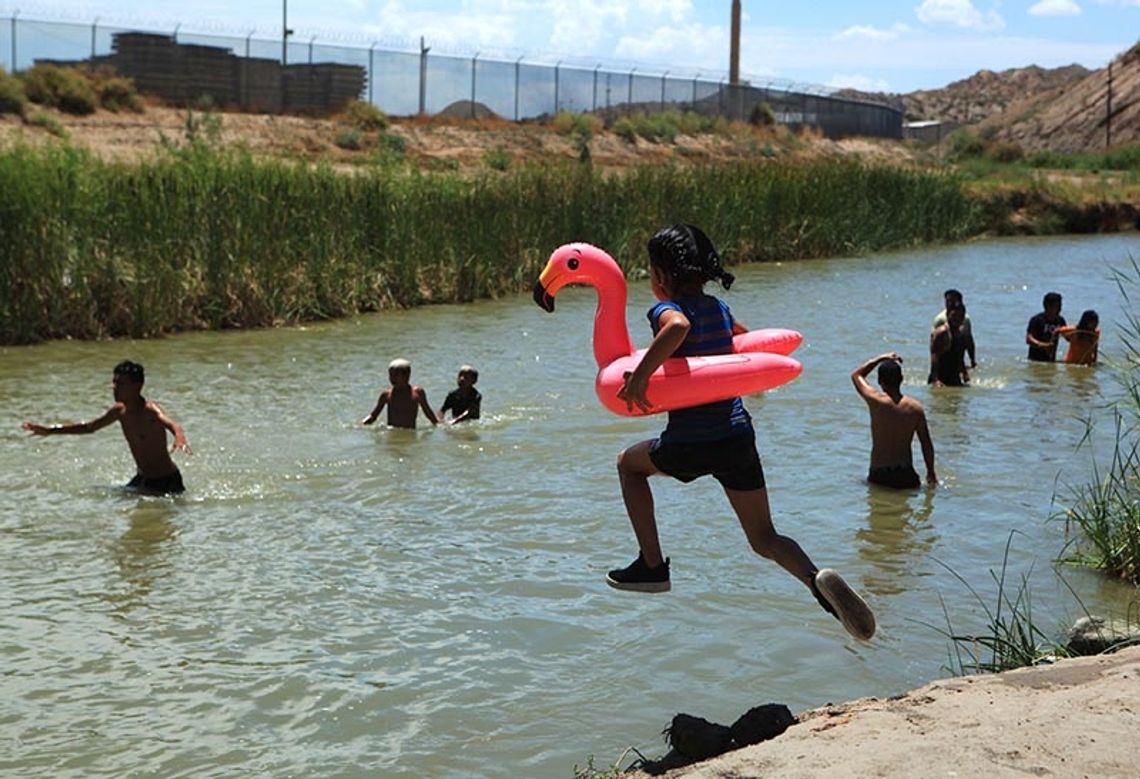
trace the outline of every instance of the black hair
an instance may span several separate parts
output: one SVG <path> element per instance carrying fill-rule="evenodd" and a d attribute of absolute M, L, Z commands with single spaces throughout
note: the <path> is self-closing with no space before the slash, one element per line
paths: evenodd
<path fill-rule="evenodd" d="M 1090 309 L 1083 312 L 1077 325 L 1077 329 L 1091 331 L 1095 330 L 1099 323 L 1099 316 L 1096 311 Z"/>
<path fill-rule="evenodd" d="M 1042 301 L 1043 308 L 1048 308 L 1052 303 L 1061 304 L 1062 300 L 1061 294 L 1056 292 L 1048 292 L 1043 298 L 1043 303 Z"/>
<path fill-rule="evenodd" d="M 726 291 L 731 287 L 735 276 L 724 269 L 724 263 L 708 236 L 700 228 L 686 224 L 676 224 L 659 230 L 649 241 L 647 247 L 651 265 L 666 272 L 676 287 L 683 288 L 703 285 L 707 282 L 716 279 Z"/>
<path fill-rule="evenodd" d="M 956 297 L 959 301 L 963 300 L 963 296 L 961 292 L 956 289 L 952 288 L 944 291 L 943 295 L 944 299 L 951 296 Z"/>
<path fill-rule="evenodd" d="M 113 371 L 113 375 L 120 376 L 124 376 L 139 384 L 143 384 L 145 380 L 144 368 L 141 364 L 133 362 L 129 360 L 125 360 L 116 365 Z"/>
<path fill-rule="evenodd" d="M 882 386 L 897 386 L 901 385 L 903 378 L 902 367 L 898 361 L 888 359 L 880 363 L 877 374 L 879 384 Z"/>

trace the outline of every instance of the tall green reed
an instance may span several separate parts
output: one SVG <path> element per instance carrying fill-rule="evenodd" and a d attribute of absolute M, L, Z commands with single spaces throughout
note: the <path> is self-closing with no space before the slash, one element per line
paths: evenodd
<path fill-rule="evenodd" d="M 1094 476 L 1089 483 L 1073 487 L 1065 502 L 1069 505 L 1055 516 L 1065 521 L 1067 531 L 1078 530 L 1079 534 L 1070 540 L 1061 554 L 1063 560 L 1100 569 L 1109 575 L 1140 584 L 1140 316 L 1135 298 L 1140 291 L 1140 265 L 1132 257 L 1129 268 L 1114 271 L 1114 278 L 1125 303 L 1124 320 L 1118 325 L 1124 352 L 1110 365 L 1123 392 L 1112 403 L 1115 439 L 1112 458 L 1105 472 L 1094 463 Z"/>
<path fill-rule="evenodd" d="M 288 160 L 256 160 L 247 153 L 192 145 L 135 165 L 110 164 L 71 148 L 0 150 L 0 342 L 19 343 L 54 337 L 146 336 L 185 329 L 251 327 L 335 317 L 379 309 L 492 297 L 527 289 L 551 250 L 562 243 L 582 239 L 606 248 L 626 270 L 644 265 L 644 244 L 659 225 L 680 220 L 702 224 L 732 261 L 749 261 L 851 254 L 934 241 L 956 241 L 981 231 L 980 212 L 951 175 L 841 161 L 740 164 L 698 167 L 648 166 L 613 176 L 584 165 L 515 168 L 469 176 L 374 167 L 352 174 Z"/>

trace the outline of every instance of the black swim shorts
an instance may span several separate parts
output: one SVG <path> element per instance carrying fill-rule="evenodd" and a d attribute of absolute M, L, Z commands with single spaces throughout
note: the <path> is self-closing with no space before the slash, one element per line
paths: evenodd
<path fill-rule="evenodd" d="M 711 442 L 663 442 L 659 437 L 650 444 L 649 456 L 656 468 L 667 475 L 686 483 L 705 475 L 711 475 L 727 489 L 743 491 L 764 489 L 765 479 L 760 459 L 756 449 L 754 432 L 747 433 Z"/>
<path fill-rule="evenodd" d="M 919 477 L 911 465 L 896 465 L 892 466 L 883 466 L 870 469 L 867 478 L 868 482 L 882 486 L 898 489 L 911 489 L 919 487 L 921 482 Z"/>
<path fill-rule="evenodd" d="M 136 474 L 125 487 L 129 489 L 152 494 L 180 494 L 186 490 L 180 473 L 176 468 L 174 472 L 163 477 L 145 478 L 140 474 Z"/>

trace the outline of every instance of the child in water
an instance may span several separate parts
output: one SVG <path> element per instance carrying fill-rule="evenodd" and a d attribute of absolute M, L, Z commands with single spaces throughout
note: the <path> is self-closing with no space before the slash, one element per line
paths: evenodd
<path fill-rule="evenodd" d="M 1069 343 L 1065 359 L 1066 363 L 1073 364 L 1092 365 L 1096 363 L 1098 358 L 1098 346 L 1100 333 L 1099 326 L 1099 316 L 1095 310 L 1084 310 L 1077 325 L 1073 326 L 1063 326 L 1057 330 L 1058 335 L 1064 337 Z"/>
<path fill-rule="evenodd" d="M 68 434 L 89 434 L 118 421 L 136 464 L 137 473 L 127 485 L 128 489 L 150 495 L 179 494 L 185 490 L 180 472 L 170 456 L 170 452 L 178 451 L 191 452 L 184 430 L 156 403 L 141 396 L 145 378 L 143 365 L 129 361 L 123 361 L 114 367 L 112 385 L 114 404 L 98 418 L 89 421 L 47 426 L 27 421 L 21 427 L 37 436 Z M 166 448 L 167 432 L 173 435 L 173 443 L 169 452 Z"/>
<path fill-rule="evenodd" d="M 875 618 L 866 603 L 834 570 L 819 570 L 793 538 L 777 534 L 772 523 L 763 469 L 756 447 L 752 420 L 739 397 L 669 412 L 667 427 L 658 438 L 639 442 L 618 454 L 618 469 L 624 503 L 640 548 L 639 557 L 626 568 L 609 571 L 606 582 L 618 589 L 660 593 L 670 589 L 669 565 L 660 548 L 649 477 L 660 472 L 686 483 L 709 473 L 720 482 L 754 552 L 779 564 L 807 587 L 824 609 L 841 621 L 848 633 L 867 640 L 875 633 Z M 716 279 L 727 291 L 735 277 L 726 271 L 710 239 L 696 226 L 680 224 L 661 229 L 648 243 L 651 285 L 658 302 L 647 313 L 655 337 L 636 369 L 627 375 L 619 396 L 630 406 L 650 411 L 653 404 L 647 393 L 649 376 L 669 357 L 732 353 L 732 337 L 748 329 L 734 320 L 726 303 L 703 292 L 704 283 Z"/>
<path fill-rule="evenodd" d="M 437 415 L 442 422 L 445 418 L 446 413 L 449 409 L 452 414 L 451 424 L 469 420 L 479 420 L 481 411 L 481 394 L 475 388 L 478 378 L 478 371 L 470 365 L 464 365 L 459 368 L 457 379 L 457 388 L 448 393 L 442 406 Z"/>
<path fill-rule="evenodd" d="M 428 420 L 435 426 L 439 421 L 427 400 L 423 387 L 410 384 L 411 363 L 405 359 L 397 358 L 390 362 L 388 369 L 391 386 L 381 392 L 374 408 L 362 421 L 362 425 L 372 425 L 386 405 L 388 409 L 387 422 L 390 427 L 415 429 L 419 409 L 422 409 Z"/>

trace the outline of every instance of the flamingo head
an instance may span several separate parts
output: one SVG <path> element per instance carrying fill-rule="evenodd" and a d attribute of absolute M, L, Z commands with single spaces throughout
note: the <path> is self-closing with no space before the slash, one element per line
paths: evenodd
<path fill-rule="evenodd" d="M 535 284 L 533 291 L 534 301 L 546 312 L 554 312 L 554 297 L 562 287 L 573 284 L 585 284 L 600 288 L 607 287 L 618 281 L 624 288 L 624 275 L 614 260 L 602 249 L 586 243 L 571 243 L 561 246 L 553 252 Z"/>

